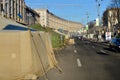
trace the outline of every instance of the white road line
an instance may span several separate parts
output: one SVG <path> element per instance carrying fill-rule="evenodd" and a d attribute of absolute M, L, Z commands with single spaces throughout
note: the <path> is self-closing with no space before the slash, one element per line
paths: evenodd
<path fill-rule="evenodd" d="M 74 50 L 74 53 L 77 53 L 77 50 Z"/>
<path fill-rule="evenodd" d="M 107 53 L 103 50 L 100 50 L 100 52 L 105 53 Z"/>
<path fill-rule="evenodd" d="M 82 65 L 79 58 L 77 58 L 77 63 L 78 67 L 82 67 Z"/>

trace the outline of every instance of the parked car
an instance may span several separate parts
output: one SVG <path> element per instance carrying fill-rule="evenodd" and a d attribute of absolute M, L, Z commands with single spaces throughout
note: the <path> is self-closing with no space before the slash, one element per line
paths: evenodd
<path fill-rule="evenodd" d="M 109 47 L 118 51 L 120 51 L 120 38 L 113 38 L 110 43 L 110 46 Z"/>

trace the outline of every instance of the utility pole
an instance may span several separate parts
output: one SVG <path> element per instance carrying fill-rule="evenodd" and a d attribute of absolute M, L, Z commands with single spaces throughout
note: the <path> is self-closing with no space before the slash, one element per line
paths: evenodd
<path fill-rule="evenodd" d="M 86 29 L 87 33 L 86 36 L 88 39 L 88 34 L 89 36 L 88 32 L 89 28 L 88 23 L 89 15 L 87 11 L 86 15 L 87 21 L 86 25 Z"/>
<path fill-rule="evenodd" d="M 86 15 L 87 17 L 87 25 L 88 23 L 89 15 L 87 11 Z"/>
<path fill-rule="evenodd" d="M 86 15 L 87 21 L 86 26 L 86 30 L 88 30 L 89 29 L 88 24 L 89 15 L 87 11 Z"/>
<path fill-rule="evenodd" d="M 97 20 L 96 18 L 96 25 L 99 26 L 100 26 L 100 19 L 101 21 L 100 16 L 100 6 L 101 6 L 100 2 L 104 0 L 96 0 L 97 6 L 98 18 Z M 97 42 L 100 38 L 100 40 L 102 39 L 99 37 L 100 33 L 100 29 L 99 28 L 97 34 L 96 32 L 97 38 Z"/>
<path fill-rule="evenodd" d="M 96 0 L 97 6 L 98 18 L 99 24 L 100 26 L 100 5 L 101 7 L 100 2 L 104 0 Z"/>

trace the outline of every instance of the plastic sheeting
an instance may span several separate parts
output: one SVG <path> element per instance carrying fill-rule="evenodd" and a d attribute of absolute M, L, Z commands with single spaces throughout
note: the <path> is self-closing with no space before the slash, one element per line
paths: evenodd
<path fill-rule="evenodd" d="M 4 32 L 0 32 L 0 80 L 8 80 L 29 79 L 33 79 L 43 75 L 49 70 L 57 65 L 57 62 L 55 58 L 54 53 L 52 49 L 50 38 L 49 34 L 44 32 L 39 32 L 21 31 L 2 31 Z"/>

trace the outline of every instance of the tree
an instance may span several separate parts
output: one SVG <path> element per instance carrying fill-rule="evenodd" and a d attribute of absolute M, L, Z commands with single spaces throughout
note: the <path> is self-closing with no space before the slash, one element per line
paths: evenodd
<path fill-rule="evenodd" d="M 111 0 L 111 4 L 110 7 L 113 8 L 120 8 L 120 0 Z"/>

